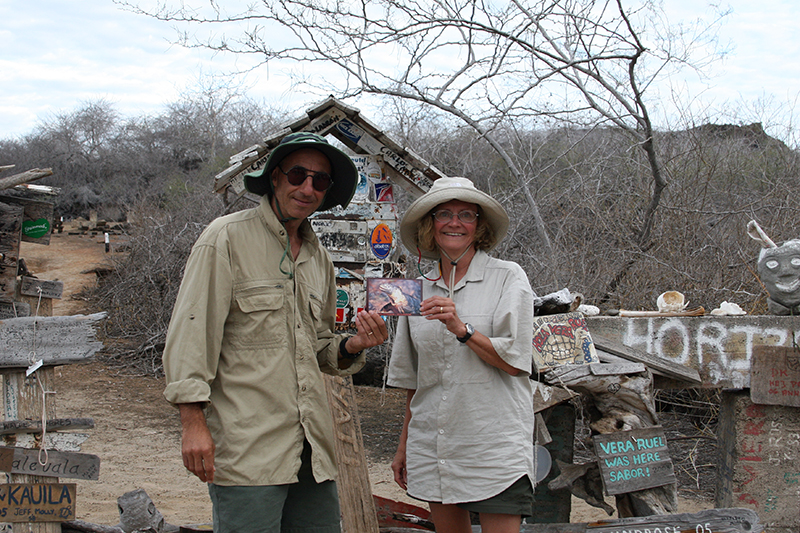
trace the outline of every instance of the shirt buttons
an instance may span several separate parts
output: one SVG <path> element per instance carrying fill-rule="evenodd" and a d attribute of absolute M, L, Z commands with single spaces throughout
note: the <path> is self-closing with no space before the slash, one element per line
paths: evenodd
<path fill-rule="evenodd" d="M 443 395 L 442 398 L 443 401 L 446 401 L 447 399 L 447 395 Z"/>
<path fill-rule="evenodd" d="M 447 463 L 446 462 L 444 459 L 442 459 L 438 462 L 443 465 Z"/>
<path fill-rule="evenodd" d="M 301 389 L 304 393 L 305 392 L 307 388 L 306 387 L 305 385 L 301 387 Z"/>
<path fill-rule="evenodd" d="M 439 434 L 444 434 L 444 429 L 439 429 Z"/>

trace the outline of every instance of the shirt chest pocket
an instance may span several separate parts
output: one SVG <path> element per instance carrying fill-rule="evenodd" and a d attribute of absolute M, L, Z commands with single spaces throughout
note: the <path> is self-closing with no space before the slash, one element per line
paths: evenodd
<path fill-rule="evenodd" d="M 278 345 L 285 342 L 286 312 L 284 308 L 284 289 L 282 285 L 249 287 L 234 292 L 234 298 L 239 311 L 232 314 L 228 324 L 231 334 L 230 338 L 233 345 L 244 348 L 257 348 Z"/>

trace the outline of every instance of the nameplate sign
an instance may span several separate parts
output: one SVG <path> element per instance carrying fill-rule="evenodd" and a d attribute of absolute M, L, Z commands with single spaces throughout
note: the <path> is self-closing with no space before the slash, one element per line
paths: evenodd
<path fill-rule="evenodd" d="M 64 452 L 53 450 L 48 450 L 47 454 L 40 453 L 38 449 L 30 449 L 15 447 L 0 447 L 0 471 L 15 474 L 21 474 L 87 480 L 97 480 L 99 476 L 100 460 L 98 456 L 84 453 Z M 40 459 L 45 460 L 45 464 L 40 464 Z"/>
<path fill-rule="evenodd" d="M 41 280 L 36 278 L 24 276 L 21 278 L 20 293 L 27 296 L 55 299 L 61 299 L 63 291 L 63 281 L 57 281 Z"/>
<path fill-rule="evenodd" d="M 33 483 L 15 484 L 0 484 L 0 520 L 13 523 L 28 522 L 61 522 L 75 519 L 76 484 L 44 483 Z"/>
<path fill-rule="evenodd" d="M 539 533 L 537 526 L 543 526 L 542 532 L 585 533 L 759 533 L 764 531 L 757 514 L 750 509 L 736 508 L 707 509 L 696 513 L 684 513 L 625 518 L 614 520 L 602 520 L 585 524 L 564 524 L 562 528 L 557 524 L 541 524 L 523 525 L 521 532 Z"/>
<path fill-rule="evenodd" d="M 751 368 L 751 401 L 756 404 L 779 405 L 794 407 L 800 407 L 800 351 L 794 348 L 784 347 L 757 346 L 754 351 Z"/>
<path fill-rule="evenodd" d="M 676 483 L 673 464 L 669 454 L 666 437 L 662 427 L 656 427 L 593 436 L 595 451 L 598 458 L 604 488 L 609 495 L 628 493 L 655 487 Z"/>

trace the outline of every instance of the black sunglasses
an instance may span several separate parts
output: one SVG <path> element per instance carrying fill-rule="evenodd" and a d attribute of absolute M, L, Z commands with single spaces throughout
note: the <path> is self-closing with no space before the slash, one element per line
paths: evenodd
<path fill-rule="evenodd" d="M 312 185 L 315 190 L 321 192 L 327 191 L 333 183 L 332 177 L 328 173 L 322 172 L 313 172 L 299 165 L 294 166 L 287 171 L 284 171 L 279 164 L 277 168 L 286 176 L 289 183 L 294 186 L 299 186 L 303 184 L 308 176 L 312 176 Z"/>

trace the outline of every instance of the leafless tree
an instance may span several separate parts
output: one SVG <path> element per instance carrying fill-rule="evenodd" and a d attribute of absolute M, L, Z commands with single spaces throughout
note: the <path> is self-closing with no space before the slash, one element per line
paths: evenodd
<path fill-rule="evenodd" d="M 180 39 L 184 45 L 259 57 L 264 63 L 285 59 L 319 65 L 316 73 L 297 80 L 343 97 L 376 94 L 419 102 L 455 116 L 485 139 L 499 155 L 516 182 L 516 191 L 526 199 L 545 256 L 557 258 L 535 197 L 536 177 L 501 138 L 515 129 L 564 122 L 584 126 L 612 125 L 627 133 L 633 145 L 644 152 L 650 183 L 649 199 L 634 207 L 642 212 L 639 225 L 631 230 L 630 244 L 643 251 L 649 247 L 661 197 L 668 180 L 658 154 L 647 92 L 656 80 L 686 66 L 701 67 L 716 54 L 697 51 L 713 42 L 713 23 L 695 26 L 670 25 L 656 0 L 629 2 L 621 0 L 512 0 L 498 3 L 481 0 L 362 0 L 354 3 L 331 0 L 284 0 L 255 2 L 237 11 L 212 1 L 196 7 L 162 5 L 157 11 L 147 11 L 133 2 L 114 0 L 128 9 L 187 27 Z M 214 28 L 207 34 L 198 34 L 199 28 Z M 338 75 L 329 78 L 332 66 Z"/>

